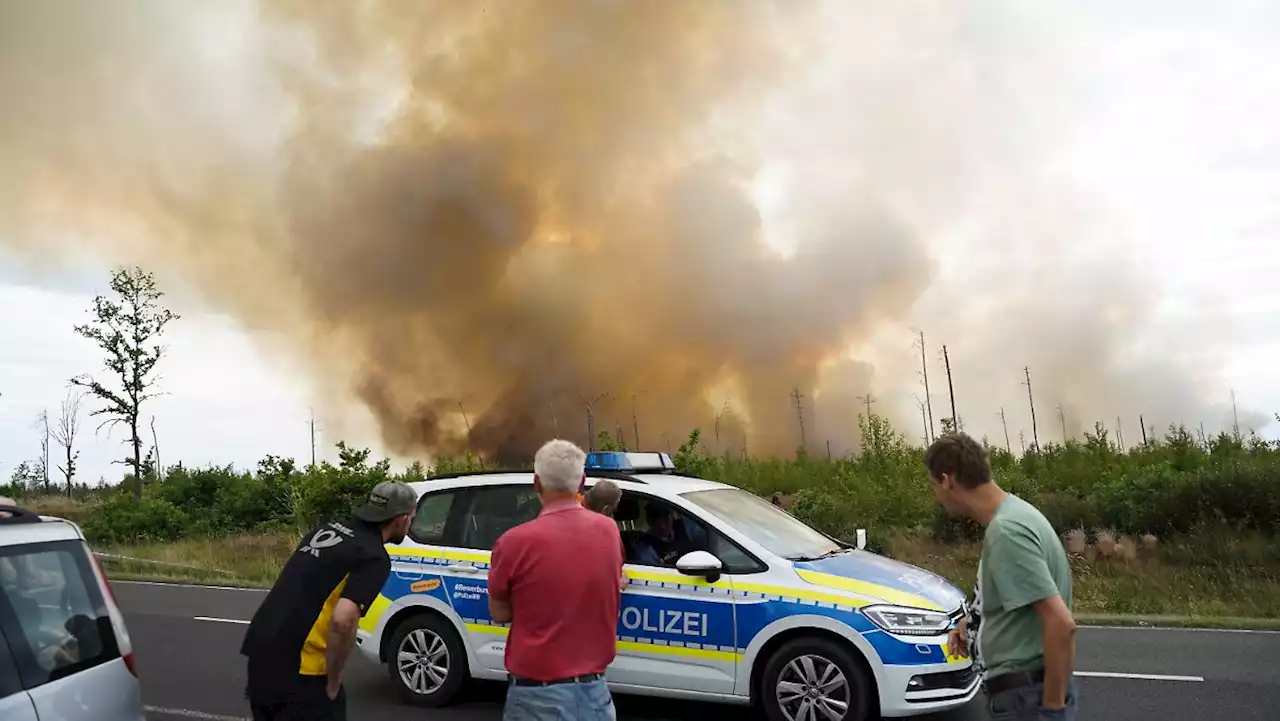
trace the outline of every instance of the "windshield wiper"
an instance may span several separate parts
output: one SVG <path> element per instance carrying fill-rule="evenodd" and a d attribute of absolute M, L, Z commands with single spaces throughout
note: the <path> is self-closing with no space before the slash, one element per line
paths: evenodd
<path fill-rule="evenodd" d="M 788 556 L 787 559 L 796 562 L 809 562 L 823 559 L 846 552 L 853 549 L 845 548 L 837 548 L 817 556 Z"/>

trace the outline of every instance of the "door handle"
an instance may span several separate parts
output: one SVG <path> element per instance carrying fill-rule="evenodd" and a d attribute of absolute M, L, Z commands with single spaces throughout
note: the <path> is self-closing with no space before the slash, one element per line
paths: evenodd
<path fill-rule="evenodd" d="M 474 566 L 463 564 L 454 564 L 446 567 L 445 570 L 450 572 L 472 574 L 476 573 L 480 570 Z"/>

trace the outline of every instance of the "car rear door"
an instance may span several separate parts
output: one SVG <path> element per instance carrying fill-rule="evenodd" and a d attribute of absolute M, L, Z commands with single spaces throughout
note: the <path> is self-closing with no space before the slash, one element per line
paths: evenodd
<path fill-rule="evenodd" d="M 465 520 L 459 529 L 452 549 L 455 561 L 447 567 L 444 581 L 453 607 L 465 624 L 467 644 L 474 650 L 479 665 L 490 671 L 505 671 L 506 626 L 494 624 L 488 606 L 488 576 L 493 544 L 506 531 L 537 516 L 542 506 L 531 483 L 478 486 L 469 490 L 468 495 L 461 500 L 465 508 L 462 516 Z"/>
<path fill-rule="evenodd" d="M 86 544 L 78 538 L 0 546 L 0 627 L 20 681 L 40 721 L 141 721 L 144 717 L 139 683 L 127 661 L 128 635 L 117 631 L 117 623 Z M 70 528 L 66 523 L 28 526 L 35 535 L 55 530 L 54 525 Z"/>
<path fill-rule="evenodd" d="M 38 721 L 36 714 L 34 703 L 24 688 L 6 638 L 0 630 L 0 719 L 7 721 Z"/>

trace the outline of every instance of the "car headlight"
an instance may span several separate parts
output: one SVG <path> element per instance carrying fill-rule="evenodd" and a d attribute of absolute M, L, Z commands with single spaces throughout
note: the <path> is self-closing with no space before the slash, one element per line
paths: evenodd
<path fill-rule="evenodd" d="M 950 628 L 952 621 L 946 613 L 908 607 L 885 605 L 877 605 L 861 608 L 862 613 L 881 629 L 894 634 L 917 636 L 934 636 L 943 634 Z"/>

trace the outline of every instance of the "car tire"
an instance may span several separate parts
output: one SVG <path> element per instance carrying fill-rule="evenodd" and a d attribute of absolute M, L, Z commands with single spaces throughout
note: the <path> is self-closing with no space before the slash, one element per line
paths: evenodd
<path fill-rule="evenodd" d="M 386 665 L 391 679 L 402 699 L 413 705 L 426 708 L 434 708 L 447 705 L 456 699 L 469 677 L 469 670 L 466 652 L 461 639 L 450 621 L 434 612 L 410 616 L 397 626 L 388 646 Z"/>
<path fill-rule="evenodd" d="M 835 641 L 815 636 L 795 639 L 784 644 L 768 659 L 761 675 L 761 684 L 757 697 L 769 721 L 797 721 L 810 718 L 802 710 L 818 705 L 813 717 L 825 721 L 867 721 L 873 707 L 873 686 L 862 664 L 857 661 L 847 647 Z"/>

